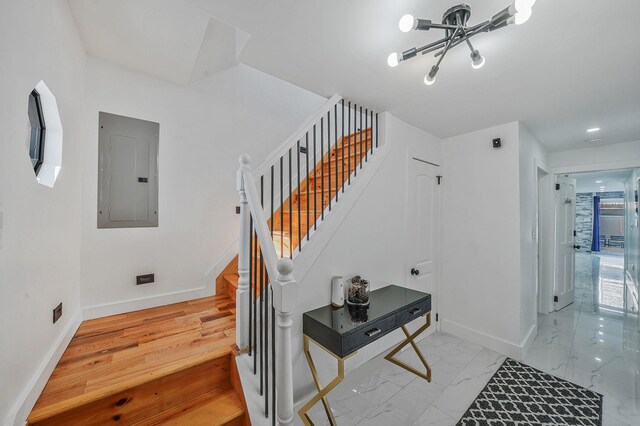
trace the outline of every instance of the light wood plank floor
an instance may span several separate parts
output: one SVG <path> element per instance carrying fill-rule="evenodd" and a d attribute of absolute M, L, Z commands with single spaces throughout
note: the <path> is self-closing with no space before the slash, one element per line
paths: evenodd
<path fill-rule="evenodd" d="M 235 303 L 225 295 L 200 299 L 97 319 L 83 322 L 66 350 L 32 411 L 31 417 L 67 406 L 78 405 L 111 395 L 159 376 L 182 370 L 212 359 L 230 354 L 235 341 Z"/>

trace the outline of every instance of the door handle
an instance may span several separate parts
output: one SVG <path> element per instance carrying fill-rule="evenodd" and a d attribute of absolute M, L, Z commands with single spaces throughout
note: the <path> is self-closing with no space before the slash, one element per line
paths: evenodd
<path fill-rule="evenodd" d="M 579 245 L 574 245 L 573 248 L 577 250 L 578 250 L 582 247 Z"/>
<path fill-rule="evenodd" d="M 416 276 L 420 274 L 420 271 L 414 268 L 412 268 L 410 272 L 412 274 L 410 275 L 414 275 Z"/>

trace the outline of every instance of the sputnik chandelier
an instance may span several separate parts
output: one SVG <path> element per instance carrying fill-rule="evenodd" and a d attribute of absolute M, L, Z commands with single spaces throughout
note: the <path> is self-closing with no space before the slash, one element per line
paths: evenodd
<path fill-rule="evenodd" d="M 391 53 L 388 57 L 387 62 L 389 66 L 396 67 L 401 61 L 405 61 L 414 57 L 419 53 L 424 55 L 437 50 L 434 56 L 438 60 L 424 79 L 425 85 L 432 85 L 435 81 L 441 63 L 448 51 L 452 48 L 462 43 L 466 43 L 471 51 L 472 68 L 479 69 L 485 64 L 485 59 L 471 44 L 470 38 L 480 33 L 489 32 L 499 29 L 511 24 L 519 25 L 525 23 L 531 16 L 533 6 L 536 0 L 515 0 L 513 4 L 496 14 L 489 20 L 473 26 L 467 25 L 471 14 L 471 7 L 464 3 L 450 8 L 443 14 L 442 24 L 434 23 L 430 20 L 415 18 L 411 15 L 404 15 L 399 22 L 399 27 L 402 32 L 408 32 L 412 30 L 428 31 L 430 29 L 444 29 L 445 37 L 434 42 L 418 48 L 412 48 L 399 53 Z"/>

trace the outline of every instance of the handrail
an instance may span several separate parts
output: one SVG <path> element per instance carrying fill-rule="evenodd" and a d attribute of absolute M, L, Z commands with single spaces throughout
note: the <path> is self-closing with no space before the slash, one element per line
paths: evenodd
<path fill-rule="evenodd" d="M 274 164 L 294 146 L 297 142 L 303 138 L 306 132 L 332 109 L 334 105 L 341 101 L 344 98 L 336 93 L 324 103 L 318 111 L 302 124 L 298 128 L 287 140 L 269 154 L 255 169 L 255 176 L 261 176 Z"/>
<path fill-rule="evenodd" d="M 260 202 L 257 188 L 255 184 L 253 173 L 249 170 L 242 170 L 244 184 L 244 188 L 246 195 L 248 204 L 260 245 L 265 261 L 267 271 L 270 277 L 277 277 L 277 266 L 278 258 L 268 225 L 266 216 Z"/>

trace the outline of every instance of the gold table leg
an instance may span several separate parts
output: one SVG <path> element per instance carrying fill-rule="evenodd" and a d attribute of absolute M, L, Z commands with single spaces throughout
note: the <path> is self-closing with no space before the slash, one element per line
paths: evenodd
<path fill-rule="evenodd" d="M 429 312 L 426 316 L 426 324 L 421 327 L 412 334 L 409 333 L 405 326 L 401 327 L 407 338 L 403 341 L 389 353 L 385 357 L 385 359 L 414 374 L 430 382 L 431 382 L 431 369 L 428 363 L 414 341 L 414 339 L 427 329 L 431 324 L 431 313 Z M 393 357 L 404 348 L 408 343 L 412 346 L 426 370 L 426 374 L 418 370 L 414 367 Z"/>
<path fill-rule="evenodd" d="M 314 406 L 318 401 L 322 401 L 326 413 L 329 421 L 332 426 L 336 426 L 337 424 L 328 401 L 326 395 L 344 379 L 344 361 L 356 353 L 355 352 L 343 358 L 338 357 L 316 342 L 316 344 L 332 356 L 338 360 L 338 375 L 325 388 L 321 385 L 316 368 L 309 350 L 309 342 L 313 340 L 304 335 L 304 353 L 310 368 L 318 393 L 309 400 L 298 412 L 304 424 L 310 426 L 315 425 L 307 414 L 308 410 Z"/>

